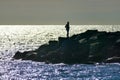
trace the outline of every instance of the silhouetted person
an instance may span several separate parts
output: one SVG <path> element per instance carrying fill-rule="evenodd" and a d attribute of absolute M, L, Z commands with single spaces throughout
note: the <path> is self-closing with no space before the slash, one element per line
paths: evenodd
<path fill-rule="evenodd" d="M 67 24 L 65 26 L 67 33 L 67 37 L 68 39 L 69 35 L 70 26 L 68 21 Z"/>

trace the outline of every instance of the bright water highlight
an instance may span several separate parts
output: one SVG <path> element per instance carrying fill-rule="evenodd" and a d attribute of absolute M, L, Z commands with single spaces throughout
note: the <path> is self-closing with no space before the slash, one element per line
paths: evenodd
<path fill-rule="evenodd" d="M 36 49 L 41 45 L 46 43 L 50 40 L 57 40 L 59 36 L 66 37 L 66 32 L 64 26 L 65 25 L 1 25 L 0 28 L 0 80 L 120 80 L 120 65 L 119 63 L 109 64 L 99 64 L 101 65 L 95 64 L 96 65 L 79 64 L 69 65 L 61 63 L 62 64 L 47 64 L 39 62 L 27 61 L 15 60 L 11 60 L 12 56 L 14 55 L 16 51 L 20 51 L 22 52 L 27 50 L 27 51 Z M 70 35 L 81 33 L 89 29 L 90 30 L 97 29 L 100 31 L 104 31 L 111 32 L 120 31 L 120 25 L 71 25 L 70 30 Z"/>
<path fill-rule="evenodd" d="M 0 61 L 0 80 L 120 80 L 120 75 L 119 77 L 120 71 L 120 64 L 111 64 L 95 65 L 79 64 L 71 65 L 61 64 L 63 63 L 59 64 L 46 64 L 38 62 L 24 61 Z"/>

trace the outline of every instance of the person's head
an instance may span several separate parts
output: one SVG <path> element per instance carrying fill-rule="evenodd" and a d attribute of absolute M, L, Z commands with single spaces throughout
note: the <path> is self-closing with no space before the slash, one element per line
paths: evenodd
<path fill-rule="evenodd" d="M 69 21 L 67 21 L 67 24 L 69 24 Z"/>

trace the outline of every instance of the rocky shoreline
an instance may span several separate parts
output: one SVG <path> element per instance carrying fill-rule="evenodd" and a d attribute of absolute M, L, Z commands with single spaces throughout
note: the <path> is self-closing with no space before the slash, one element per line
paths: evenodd
<path fill-rule="evenodd" d="M 58 41 L 49 41 L 49 43 L 47 44 L 42 45 L 37 49 L 33 51 L 26 51 L 22 53 L 22 52 L 17 51 L 13 57 L 13 59 L 31 60 L 34 61 L 50 63 L 59 63 L 74 64 L 78 64 L 82 63 L 86 64 L 99 63 L 113 63 L 117 62 L 120 63 L 120 32 L 100 32 L 96 30 L 89 30 L 85 32 L 80 34 L 74 35 L 68 38 L 60 37 L 59 36 Z"/>

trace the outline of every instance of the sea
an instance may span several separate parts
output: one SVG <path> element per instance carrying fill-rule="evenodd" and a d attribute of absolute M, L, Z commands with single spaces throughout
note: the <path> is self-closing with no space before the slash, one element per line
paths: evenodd
<path fill-rule="evenodd" d="M 92 64 L 72 64 L 70 65 L 62 63 L 56 64 L 46 64 L 43 62 L 36 62 L 29 60 L 13 60 L 12 58 L 18 50 L 19 51 L 21 52 L 34 50 L 36 49 L 43 44 L 47 44 L 49 40 L 58 40 L 58 37 L 66 37 L 66 31 L 64 25 L 0 25 L 0 80 L 120 80 L 120 63 L 116 63 L 98 64 L 100 63 Z M 71 35 L 82 33 L 88 30 L 96 30 L 100 31 L 113 32 L 120 31 L 120 25 L 70 25 L 70 36 L 73 36 Z"/>

